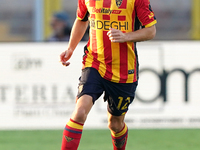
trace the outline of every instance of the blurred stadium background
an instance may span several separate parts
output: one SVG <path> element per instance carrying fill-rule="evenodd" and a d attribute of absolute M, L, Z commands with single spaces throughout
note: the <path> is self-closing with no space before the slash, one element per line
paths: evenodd
<path fill-rule="evenodd" d="M 67 14 L 67 21 L 68 27 L 71 27 L 76 16 L 77 1 L 67 0 L 0 0 L 0 98 L 0 150 L 9 150 L 13 149 L 22 150 L 28 149 L 33 150 L 51 150 L 60 149 L 62 133 L 62 129 L 69 118 L 72 111 L 75 105 L 75 98 L 77 90 L 78 78 L 80 76 L 81 60 L 83 53 L 83 46 L 86 44 L 87 34 L 76 50 L 71 60 L 71 66 L 65 69 L 59 62 L 59 55 L 67 46 L 67 41 L 63 42 L 47 42 L 53 33 L 51 25 L 52 15 L 57 12 L 63 12 Z M 126 118 L 130 131 L 127 149 L 148 150 L 199 150 L 200 146 L 200 95 L 199 97 L 200 86 L 200 0 L 151 0 L 151 4 L 158 20 L 157 29 L 157 34 L 154 40 L 149 42 L 138 43 L 138 49 L 140 61 L 140 81 L 135 101 L 131 106 Z M 82 141 L 79 150 L 97 150 L 112 149 L 110 134 L 106 127 L 106 106 L 101 97 L 92 110 L 86 123 Z"/>

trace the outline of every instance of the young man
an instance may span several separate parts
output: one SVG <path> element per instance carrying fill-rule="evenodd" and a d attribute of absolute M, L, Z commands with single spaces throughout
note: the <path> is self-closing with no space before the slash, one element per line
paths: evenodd
<path fill-rule="evenodd" d="M 124 121 L 125 115 L 128 110 L 128 106 L 134 99 L 138 78 L 138 63 L 136 47 L 136 42 L 144 41 L 152 39 L 155 35 L 156 31 L 155 25 L 156 21 L 154 14 L 151 8 L 149 0 L 78 0 L 77 18 L 74 23 L 69 43 L 67 50 L 60 55 L 61 62 L 64 66 L 68 66 L 70 64 L 68 61 L 73 53 L 74 50 L 81 39 L 88 25 L 88 17 L 90 21 L 90 38 L 85 48 L 85 54 L 83 58 L 83 68 L 79 86 L 79 92 L 77 96 L 77 101 L 75 109 L 71 117 L 64 130 L 61 150 L 77 150 L 80 140 L 84 123 L 91 108 L 95 102 L 102 94 L 104 91 L 104 100 L 108 102 L 108 126 L 111 131 L 111 134 L 114 150 L 125 150 L 128 134 L 128 129 Z"/>
<path fill-rule="evenodd" d="M 49 42 L 54 42 L 69 41 L 70 33 L 71 28 L 69 24 L 69 18 L 67 14 L 63 12 L 59 12 L 54 14 L 53 15 L 51 19 L 50 25 L 53 31 L 53 34 L 46 40 Z"/>

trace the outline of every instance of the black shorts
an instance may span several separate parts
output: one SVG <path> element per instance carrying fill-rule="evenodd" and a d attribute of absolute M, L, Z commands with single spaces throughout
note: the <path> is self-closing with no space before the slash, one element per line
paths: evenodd
<path fill-rule="evenodd" d="M 137 85 L 137 82 L 131 83 L 115 83 L 102 78 L 97 70 L 93 68 L 86 68 L 82 70 L 82 75 L 79 80 L 80 80 L 78 93 L 77 98 L 79 98 L 84 95 L 90 95 L 93 99 L 93 103 L 104 93 L 104 100 L 108 102 L 108 112 L 113 115 L 116 116 L 120 116 L 125 114 L 128 110 L 129 105 L 131 104 L 134 98 Z"/>

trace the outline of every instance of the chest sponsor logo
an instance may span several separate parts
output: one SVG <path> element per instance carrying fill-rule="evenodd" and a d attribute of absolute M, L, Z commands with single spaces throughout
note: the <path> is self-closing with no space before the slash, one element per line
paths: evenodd
<path fill-rule="evenodd" d="M 98 29 L 109 30 L 109 28 L 114 28 L 120 30 L 127 31 L 128 29 L 128 22 L 116 21 L 99 20 L 91 19 L 90 22 L 90 26 L 93 28 Z"/>
<path fill-rule="evenodd" d="M 96 13 L 109 14 L 109 15 L 112 14 L 119 14 L 123 11 L 119 10 L 113 10 L 109 8 L 100 8 L 96 9 L 98 8 L 93 8 L 92 11 L 92 13 Z"/>
<path fill-rule="evenodd" d="M 120 7 L 122 3 L 123 0 L 116 0 L 116 3 L 117 7 Z"/>

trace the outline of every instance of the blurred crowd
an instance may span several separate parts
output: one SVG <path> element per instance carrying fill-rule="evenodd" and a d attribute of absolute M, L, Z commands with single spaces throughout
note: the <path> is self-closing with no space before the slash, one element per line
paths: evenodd
<path fill-rule="evenodd" d="M 157 28 L 157 35 L 155 40 L 187 40 L 192 39 L 191 34 L 191 10 L 192 8 L 191 1 L 187 0 L 151 0 L 151 4 L 154 11 L 156 15 L 158 21 Z M 34 22 L 34 15 L 37 10 L 34 6 L 34 0 L 16 0 L 18 1 L 10 0 L 0 0 L 0 41 L 4 42 L 7 41 L 29 41 L 27 42 L 37 41 L 34 36 L 35 29 Z M 62 11 L 53 13 L 50 21 L 49 19 L 49 25 L 51 28 L 51 34 L 48 38 L 44 38 L 43 41 L 68 41 L 70 33 L 71 27 L 76 16 L 77 1 L 67 0 L 62 0 Z M 88 36 L 88 32 L 87 32 L 82 40 L 87 40 Z"/>
<path fill-rule="evenodd" d="M 52 29 L 52 35 L 46 40 L 50 42 L 53 41 L 68 41 L 70 36 L 71 28 L 69 24 L 69 18 L 67 14 L 62 12 L 58 13 L 53 14 L 52 18 L 50 22 L 50 25 Z"/>

